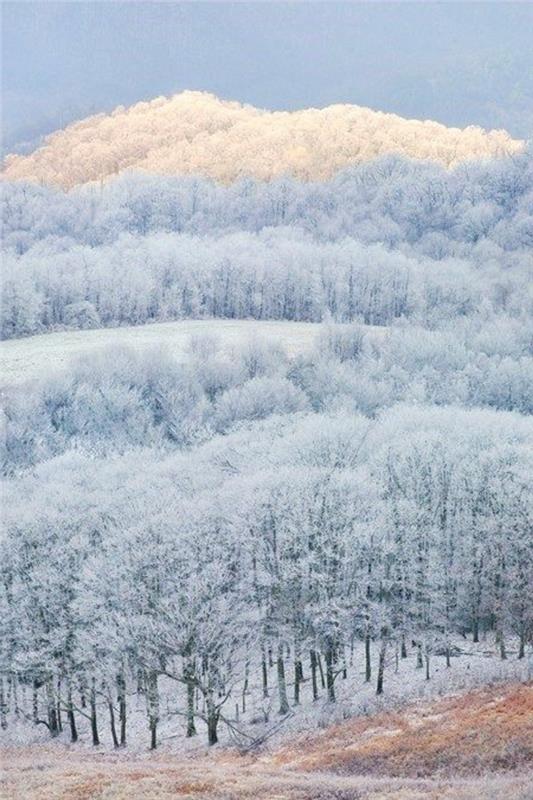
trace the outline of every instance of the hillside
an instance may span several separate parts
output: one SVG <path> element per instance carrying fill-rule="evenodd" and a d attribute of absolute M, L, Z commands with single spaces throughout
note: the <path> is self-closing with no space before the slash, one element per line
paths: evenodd
<path fill-rule="evenodd" d="M 67 328 L 113 327 L 187 318 L 221 318 L 317 322 L 329 318 L 342 322 L 360 320 L 366 324 L 388 325 L 402 318 L 431 326 L 483 310 L 516 318 L 531 313 L 531 261 L 529 249 L 533 160 L 526 152 L 520 156 L 468 164 L 449 170 L 436 164 L 393 156 L 346 170 L 328 182 L 306 184 L 289 178 L 266 184 L 251 180 L 230 186 L 215 185 L 208 179 L 129 174 L 100 187 L 83 187 L 70 191 L 15 182 L 3 186 L 3 281 L 1 338 L 12 338 Z"/>
<path fill-rule="evenodd" d="M 321 326 L 310 323 L 299 323 L 279 321 L 233 320 L 180 320 L 175 322 L 160 323 L 131 327 L 77 331 L 65 331 L 8 341 L 0 343 L 0 362 L 1 386 L 10 387 L 48 375 L 68 365 L 71 361 L 114 345 L 129 347 L 140 353 L 153 348 L 167 349 L 179 359 L 185 358 L 192 340 L 195 336 L 216 335 L 225 349 L 238 345 L 249 336 L 267 337 L 272 344 L 280 344 L 289 354 L 294 355 L 310 350 Z"/>
<path fill-rule="evenodd" d="M 466 4 L 320 3 L 182 3 L 33 3 L 7 14 L 3 45 L 8 140 L 0 157 L 0 495 L 0 800 L 533 800 L 533 144 L 528 127 L 533 57 L 522 12 Z"/>
<path fill-rule="evenodd" d="M 116 753 L 47 746 L 28 748 L 12 746 L 5 750 L 4 795 L 14 800 L 65 800 L 72 797 L 82 800 L 104 797 L 108 800 L 191 798 L 198 800 L 315 800 L 333 798 L 346 800 L 526 800 L 531 796 L 530 781 L 533 698 L 531 685 L 513 685 L 506 687 L 494 687 L 436 701 L 408 706 L 404 710 L 351 719 L 323 732 L 295 740 L 289 745 L 275 747 L 269 752 L 241 754 L 225 750 L 209 754 L 199 747 L 188 757 L 163 749 L 155 755 Z"/>
<path fill-rule="evenodd" d="M 92 181 L 102 180 L 131 169 L 166 175 L 202 174 L 223 182 L 230 182 L 246 175 L 266 181 L 287 173 L 304 180 L 325 180 L 345 166 L 391 153 L 434 161 L 449 167 L 465 159 L 492 157 L 519 152 L 524 143 L 513 139 L 504 131 L 485 131 L 472 125 L 465 129 L 449 128 L 432 121 L 411 120 L 353 105 L 335 105 L 322 109 L 311 108 L 293 112 L 261 110 L 252 106 L 222 100 L 208 93 L 187 91 L 169 98 L 161 97 L 126 108 L 119 107 L 109 115 L 101 114 L 89 117 L 47 137 L 44 145 L 31 155 L 8 155 L 3 175 L 9 180 L 28 180 L 68 188 Z"/>

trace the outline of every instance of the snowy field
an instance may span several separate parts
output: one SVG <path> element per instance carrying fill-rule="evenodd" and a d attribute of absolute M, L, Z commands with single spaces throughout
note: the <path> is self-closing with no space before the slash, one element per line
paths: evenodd
<path fill-rule="evenodd" d="M 170 351 L 180 358 L 185 358 L 192 337 L 208 334 L 218 337 L 227 349 L 250 337 L 265 338 L 282 346 L 290 356 L 309 351 L 322 325 L 313 323 L 277 321 L 208 319 L 204 320 L 185 320 L 128 327 L 54 332 L 26 338 L 4 341 L 0 343 L 0 363 L 1 387 L 6 387 L 37 379 L 68 366 L 69 362 L 79 357 L 113 345 L 127 346 L 139 351 L 160 346 Z"/>

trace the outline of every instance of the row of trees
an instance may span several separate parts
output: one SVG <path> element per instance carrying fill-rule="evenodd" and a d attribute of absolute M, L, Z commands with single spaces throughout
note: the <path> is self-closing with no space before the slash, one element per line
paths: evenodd
<path fill-rule="evenodd" d="M 7 391 L 2 418 L 1 466 L 4 474 L 14 475 L 75 447 L 101 455 L 143 446 L 172 450 L 190 447 L 247 422 L 279 415 L 345 409 L 374 417 L 380 410 L 399 402 L 482 406 L 532 413 L 533 390 L 532 330 L 526 320 L 498 320 L 469 322 L 436 331 L 407 327 L 393 328 L 387 333 L 358 326 L 317 326 L 319 333 L 314 350 L 289 361 L 283 349 L 260 340 L 245 341 L 228 352 L 215 338 L 203 337 L 193 340 L 184 364 L 171 355 L 148 349 L 144 354 L 114 347 L 73 364 L 69 372 L 52 376 L 34 385 L 31 392 Z"/>
<path fill-rule="evenodd" d="M 187 737 L 205 725 L 209 743 L 216 743 L 222 722 L 235 732 L 251 735 L 238 718 L 250 703 L 285 715 L 306 696 L 335 703 L 340 676 L 363 670 L 360 680 L 374 681 L 377 693 L 386 692 L 388 653 L 393 650 L 432 677 L 432 659 L 440 653 L 450 668 L 462 636 L 478 641 L 484 630 L 493 632 L 500 658 L 522 658 L 532 641 L 532 427 L 529 419 L 505 412 L 402 406 L 371 420 L 352 414 L 285 415 L 253 423 L 232 434 L 217 437 L 192 451 L 163 458 L 158 451 L 130 451 L 121 458 L 100 459 L 71 452 L 4 486 L 6 535 L 0 567 L 2 727 L 17 714 L 47 728 L 53 737 L 65 726 L 76 741 L 82 720 L 96 745 L 109 723 L 115 746 L 127 743 L 130 706 L 139 695 L 145 697 L 150 746 L 156 748 L 161 719 L 183 720 Z"/>
<path fill-rule="evenodd" d="M 430 159 L 447 166 L 469 158 L 486 158 L 520 151 L 524 143 L 514 140 L 504 131 L 485 131 L 473 125 L 463 130 L 428 121 L 410 120 L 352 105 L 336 105 L 323 109 L 309 109 L 291 112 L 269 112 L 235 102 L 223 101 L 208 93 L 187 91 L 169 98 L 160 97 L 150 102 L 141 102 L 127 109 L 119 107 L 112 113 L 95 115 L 47 137 L 43 146 L 28 156 L 7 156 L 4 173 L 11 179 L 24 179 L 70 187 L 89 181 L 100 180 L 132 168 L 165 175 L 203 174 L 228 182 L 247 174 L 263 180 L 290 173 L 304 180 L 324 180 L 348 164 L 367 160 L 386 153 L 401 153 L 415 158 Z"/>
<path fill-rule="evenodd" d="M 336 243 L 315 243 L 306 236 L 285 230 L 260 234 L 240 233 L 212 238 L 160 233 L 141 238 L 125 234 L 112 245 L 95 248 L 82 246 L 51 254 L 30 252 L 21 258 L 5 256 L 2 301 L 2 337 L 9 338 L 64 328 L 87 329 L 186 318 L 232 318 L 279 319 L 316 322 L 329 316 L 340 322 L 359 320 L 365 324 L 386 325 L 397 319 L 413 319 L 420 324 L 434 326 L 453 318 L 472 315 L 479 309 L 516 316 L 529 310 L 528 271 L 518 265 L 503 272 L 498 268 L 477 269 L 467 262 L 441 261 L 436 271 L 434 261 L 389 252 L 381 245 L 363 246 L 351 239 Z"/>

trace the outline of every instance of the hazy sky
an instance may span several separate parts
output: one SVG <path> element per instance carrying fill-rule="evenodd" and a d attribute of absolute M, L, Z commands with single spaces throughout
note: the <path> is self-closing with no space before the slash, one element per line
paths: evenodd
<path fill-rule="evenodd" d="M 4 146 L 7 150 L 90 113 L 186 89 L 206 89 L 223 97 L 270 108 L 285 109 L 349 102 L 419 118 L 431 118 L 449 124 L 507 128 L 513 135 L 530 137 L 533 129 L 533 5 L 529 3 L 221 3 L 176 3 L 96 2 L 3 2 L 3 112 Z"/>

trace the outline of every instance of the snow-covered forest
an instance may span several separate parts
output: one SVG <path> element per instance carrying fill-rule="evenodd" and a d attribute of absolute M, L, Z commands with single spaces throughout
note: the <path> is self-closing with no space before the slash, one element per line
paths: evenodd
<path fill-rule="evenodd" d="M 55 331 L 109 328 L 115 344 L 26 383 L 4 381 L 2 454 L 4 531 L 0 569 L 0 725 L 6 731 L 32 730 L 65 740 L 124 745 L 141 740 L 155 749 L 163 738 L 254 741 L 287 719 L 319 706 L 348 714 L 347 694 L 386 697 L 390 684 L 434 686 L 441 693 L 471 667 L 467 654 L 514 666 L 513 677 L 522 677 L 533 643 L 532 565 L 533 385 L 532 263 L 533 162 L 529 151 L 449 166 L 407 158 L 403 152 L 337 171 L 328 168 L 326 182 L 303 182 L 287 176 L 266 183 L 251 177 L 226 186 L 202 176 L 162 176 L 132 173 L 68 191 L 31 182 L 4 182 L 3 339 L 13 339 Z M 121 344 L 122 327 L 179 319 L 210 319 L 210 334 L 192 338 L 185 359 L 168 347 L 136 352 Z M 218 319 L 316 323 L 316 342 L 304 352 L 291 352 L 281 342 L 245 336 L 228 349 L 216 338 Z"/>
<path fill-rule="evenodd" d="M 527 154 L 461 165 L 451 170 L 425 162 L 389 157 L 342 172 L 327 183 L 303 183 L 287 178 L 266 184 L 247 179 L 226 188 L 203 178 L 168 178 L 130 174 L 100 187 L 85 187 L 68 192 L 27 183 L 4 184 L 4 275 L 2 337 L 22 336 L 52 329 L 112 326 L 182 318 L 215 317 L 319 321 L 325 318 L 382 325 L 406 318 L 430 328 L 472 316 L 523 318 L 531 312 L 531 271 L 533 159 Z"/>
<path fill-rule="evenodd" d="M 54 2 L 9 0 L 2 5 L 0 211 L 0 798 L 24 800 L 533 800 L 533 95 L 532 4 L 492 2 L 185 2 L 174 0 Z"/>
<path fill-rule="evenodd" d="M 163 175 L 206 175 L 226 183 L 248 175 L 265 181 L 289 173 L 302 180 L 326 180 L 346 165 L 393 153 L 432 161 L 449 166 L 468 159 L 485 158 L 519 153 L 525 144 L 502 130 L 485 131 L 475 125 L 463 129 L 447 127 L 430 120 L 408 119 L 353 105 L 339 104 L 320 109 L 312 108 L 289 112 L 274 112 L 220 99 L 206 92 L 186 91 L 171 97 L 159 97 L 149 102 L 141 102 L 127 108 L 119 106 L 110 114 L 100 114 L 89 117 L 47 137 L 42 146 L 29 155 L 11 155 L 6 159 L 5 172 L 9 179 L 34 181 L 68 187 L 108 178 L 130 169 Z"/>
<path fill-rule="evenodd" d="M 178 428 L 183 415 L 168 413 L 161 389 L 129 411 L 153 415 L 175 447 L 146 449 L 124 439 L 139 428 L 122 415 L 121 456 L 108 451 L 106 459 L 90 444 L 47 461 L 5 488 L 7 551 L 2 567 L 2 619 L 4 706 L 20 703 L 21 685 L 26 695 L 25 712 L 57 734 L 60 715 L 75 740 L 77 716 L 91 715 L 94 741 L 116 704 L 122 720 L 121 737 L 126 738 L 126 693 L 145 692 L 152 745 L 156 746 L 159 711 L 158 679 L 172 679 L 176 713 L 187 715 L 187 735 L 192 735 L 200 719 L 207 723 L 209 742 L 216 741 L 218 720 L 233 719 L 234 702 L 247 693 L 247 676 L 262 675 L 261 694 L 275 694 L 276 711 L 284 714 L 305 695 L 335 701 L 335 685 L 348 665 L 355 642 L 365 642 L 366 676 L 379 693 L 386 691 L 389 649 L 431 673 L 433 657 L 440 654 L 452 671 L 458 636 L 478 640 L 493 631 L 500 658 L 522 658 L 531 636 L 531 521 L 532 427 L 529 420 L 513 412 L 400 405 L 371 417 L 345 409 L 309 413 L 303 393 L 259 358 L 249 356 L 238 365 L 249 380 L 225 393 L 213 385 L 213 361 L 202 357 L 196 362 L 211 395 L 220 397 L 211 424 L 218 431 L 193 448 L 192 439 L 200 438 L 198 412 L 187 419 L 187 431 Z M 85 393 L 108 410 L 110 427 L 118 416 L 103 392 Z M 175 393 L 193 405 L 178 377 L 166 375 Z M 68 416 L 58 404 L 54 425 L 69 430 Z M 114 435 L 93 418 L 102 440 Z"/>
<path fill-rule="evenodd" d="M 156 747 L 159 724 L 173 719 L 185 738 L 203 730 L 212 744 L 222 731 L 244 736 L 247 706 L 261 711 L 262 730 L 311 701 L 335 705 L 340 683 L 348 676 L 382 695 L 398 666 L 431 682 L 435 662 L 452 672 L 468 642 L 494 641 L 494 659 L 523 659 L 532 643 L 531 556 L 533 433 L 526 380 L 531 334 L 509 319 L 490 332 L 470 321 L 462 333 L 395 327 L 380 343 L 359 325 L 324 326 L 312 353 L 291 359 L 267 342 L 246 341 L 229 355 L 219 350 L 215 337 L 196 338 L 185 366 L 157 350 L 140 357 L 120 348 L 87 358 L 68 372 L 33 385 L 30 393 L 13 391 L 6 404 L 5 556 L 2 562 L 2 726 L 24 718 L 75 741 L 81 729 L 94 742 L 127 743 L 129 706 L 144 696 L 149 740 Z"/>

